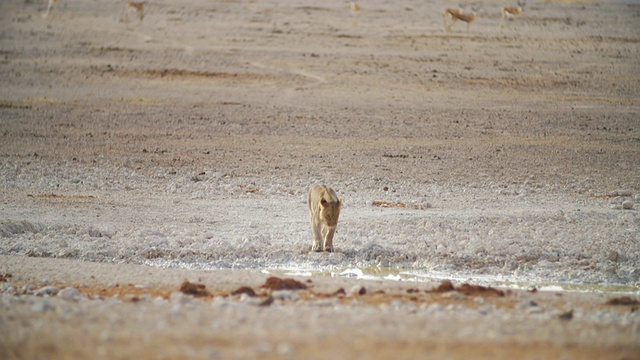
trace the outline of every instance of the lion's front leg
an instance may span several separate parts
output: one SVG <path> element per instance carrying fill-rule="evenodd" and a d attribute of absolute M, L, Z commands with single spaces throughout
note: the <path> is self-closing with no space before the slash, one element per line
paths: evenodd
<path fill-rule="evenodd" d="M 313 235 L 313 240 L 312 251 L 317 252 L 321 252 L 322 250 L 322 237 L 320 229 L 319 230 L 320 226 L 314 219 L 311 220 L 311 224 Z"/>
<path fill-rule="evenodd" d="M 323 250 L 329 252 L 333 252 L 333 243 L 332 243 L 336 228 L 337 227 L 333 227 L 325 226 L 323 230 L 323 237 L 324 239 Z"/>

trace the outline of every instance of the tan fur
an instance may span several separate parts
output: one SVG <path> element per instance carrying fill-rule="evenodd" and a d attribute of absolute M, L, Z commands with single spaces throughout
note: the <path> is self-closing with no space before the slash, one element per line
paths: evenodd
<path fill-rule="evenodd" d="M 357 16 L 357 15 L 360 11 L 360 6 L 357 2 L 353 1 L 351 1 L 350 4 L 350 10 L 353 17 Z"/>
<path fill-rule="evenodd" d="M 321 251 L 333 252 L 333 239 L 337 225 L 342 203 L 334 191 L 330 187 L 323 185 L 312 185 L 309 190 L 308 201 L 313 238 L 313 242 L 312 251 L 320 252 Z"/>
<path fill-rule="evenodd" d="M 460 9 L 451 8 L 447 8 L 444 12 L 444 24 L 446 32 L 451 32 L 451 27 L 455 22 L 459 20 L 467 23 L 467 32 L 469 32 L 470 26 L 472 22 L 477 18 L 475 13 L 470 14 L 466 14 Z M 448 24 L 448 20 L 451 20 L 451 24 Z"/>
<path fill-rule="evenodd" d="M 505 6 L 507 7 L 502 7 L 501 12 L 503 20 L 504 19 L 508 16 L 517 16 L 523 13 L 523 9 L 521 7 Z"/>
<path fill-rule="evenodd" d="M 125 15 L 127 23 L 129 20 L 129 15 L 130 13 L 134 14 L 139 18 L 140 22 L 142 22 L 144 18 L 145 14 L 145 2 L 138 2 L 128 1 L 126 7 L 126 13 Z"/>

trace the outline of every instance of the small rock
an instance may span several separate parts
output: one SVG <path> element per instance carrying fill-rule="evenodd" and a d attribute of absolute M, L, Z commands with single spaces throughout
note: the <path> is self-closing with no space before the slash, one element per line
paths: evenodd
<path fill-rule="evenodd" d="M 97 238 L 102 237 L 102 235 L 100 231 L 92 228 L 88 231 L 88 235 L 93 238 Z"/>
<path fill-rule="evenodd" d="M 443 280 L 439 285 L 438 287 L 433 290 L 433 292 L 443 293 L 453 291 L 455 290 L 455 288 L 452 282 L 448 280 Z"/>
<path fill-rule="evenodd" d="M 116 235 L 117 231 L 115 227 L 110 226 L 106 226 L 104 227 L 99 229 L 99 231 L 102 237 L 105 237 L 112 238 Z"/>
<path fill-rule="evenodd" d="M 35 293 L 36 296 L 43 296 L 47 295 L 49 296 L 53 296 L 57 294 L 59 290 L 59 288 L 55 286 L 45 286 L 45 287 L 38 289 Z"/>
<path fill-rule="evenodd" d="M 622 204 L 622 209 L 629 210 L 633 209 L 634 207 L 634 202 L 631 200 L 624 200 Z"/>
<path fill-rule="evenodd" d="M 63 289 L 62 290 L 58 292 L 58 297 L 59 297 L 67 301 L 77 301 L 81 298 L 82 294 L 76 289 L 71 287 Z"/>
<path fill-rule="evenodd" d="M 259 298 L 256 296 L 253 297 L 245 293 L 242 293 L 239 298 L 238 300 L 241 302 L 246 303 L 252 305 L 259 305 L 263 300 Z"/>
<path fill-rule="evenodd" d="M 349 296 L 353 296 L 360 295 L 361 296 L 366 294 L 367 292 L 366 288 L 359 285 L 355 285 L 349 290 L 348 294 Z"/>
<path fill-rule="evenodd" d="M 23 295 L 28 295 L 32 293 L 34 289 L 35 288 L 31 285 L 27 284 L 25 285 L 24 285 L 20 288 L 20 292 L 19 293 Z"/>
<path fill-rule="evenodd" d="M 13 294 L 16 292 L 16 288 L 11 284 L 13 283 L 7 283 L 2 285 L 2 292 L 6 294 Z"/>
<path fill-rule="evenodd" d="M 180 289 L 180 291 L 185 294 L 192 295 L 198 297 L 205 297 L 210 295 L 210 293 L 206 290 L 206 286 L 204 284 L 192 283 L 186 280 L 181 284 Z"/>
<path fill-rule="evenodd" d="M 250 297 L 254 297 L 257 296 L 255 292 L 252 288 L 245 286 L 243 286 L 235 290 L 230 294 L 233 295 L 238 295 L 245 294 Z"/>
<path fill-rule="evenodd" d="M 274 302 L 274 298 L 272 296 L 268 296 L 267 298 L 258 304 L 258 306 L 264 307 L 269 306 Z"/>
<path fill-rule="evenodd" d="M 337 296 L 345 296 L 346 294 L 345 290 L 342 288 L 340 288 L 332 294 L 330 295 Z"/>
<path fill-rule="evenodd" d="M 567 320 L 567 321 L 572 319 L 573 317 L 573 310 L 569 310 L 569 311 L 563 313 L 558 316 L 559 319 L 563 320 Z"/>
<path fill-rule="evenodd" d="M 141 298 L 133 294 L 126 294 L 124 297 L 124 301 L 133 303 L 137 303 L 137 302 L 141 301 Z"/>

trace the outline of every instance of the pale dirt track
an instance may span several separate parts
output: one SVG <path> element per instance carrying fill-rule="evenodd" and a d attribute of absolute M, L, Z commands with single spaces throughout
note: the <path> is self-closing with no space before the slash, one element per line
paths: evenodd
<path fill-rule="evenodd" d="M 484 2 L 469 34 L 461 23 L 449 34 L 443 31 L 441 11 L 454 3 L 367 1 L 354 19 L 343 2 L 215 1 L 150 2 L 143 24 L 120 22 L 122 7 L 114 2 L 63 0 L 47 19 L 42 19 L 43 4 L 14 0 L 0 3 L 0 162 L 2 172 L 0 216 L 12 226 L 23 220 L 50 225 L 116 224 L 121 234 L 133 228 L 155 228 L 170 222 L 188 230 L 215 224 L 204 209 L 229 204 L 220 214 L 224 227 L 271 221 L 267 218 L 232 221 L 246 204 L 268 211 L 267 201 L 280 200 L 288 222 L 312 180 L 332 183 L 353 206 L 342 239 L 355 238 L 370 200 L 425 203 L 438 216 L 490 209 L 496 217 L 507 217 L 512 209 L 541 208 L 609 216 L 619 221 L 587 232 L 610 234 L 626 248 L 598 255 L 605 260 L 594 265 L 582 257 L 575 260 L 587 271 L 610 266 L 615 277 L 638 283 L 638 205 L 640 189 L 640 6 L 633 4 L 531 2 L 522 17 L 501 22 L 498 2 Z M 611 306 L 604 303 L 618 295 L 512 292 L 501 298 L 424 293 L 437 284 L 409 284 L 383 281 L 357 282 L 371 290 L 366 296 L 331 296 L 321 299 L 286 294 L 266 308 L 237 297 L 197 300 L 174 294 L 184 278 L 202 283 L 219 296 L 245 284 L 257 289 L 268 276 L 255 271 L 195 271 L 74 261 L 74 255 L 47 252 L 44 244 L 23 252 L 32 257 L 0 255 L 0 274 L 10 273 L 0 302 L 0 358 L 194 358 L 416 358 L 430 355 L 437 358 L 634 358 L 640 351 L 640 321 L 636 305 Z M 23 285 L 42 288 L 44 279 L 60 288 L 75 287 L 85 295 L 78 302 L 20 292 Z M 332 293 L 342 287 L 349 292 L 356 279 L 311 278 L 316 293 Z M 610 213 L 620 189 L 636 206 L 628 212 Z M 211 194 L 194 186 L 214 184 L 217 178 L 234 186 Z M 451 254 L 439 261 L 465 262 Z M 184 177 L 184 185 L 173 185 L 173 177 Z M 70 257 L 72 261 L 38 257 Z M 3 254 L 21 253 L 3 247 Z M 412 298 L 409 288 L 421 291 Z"/>

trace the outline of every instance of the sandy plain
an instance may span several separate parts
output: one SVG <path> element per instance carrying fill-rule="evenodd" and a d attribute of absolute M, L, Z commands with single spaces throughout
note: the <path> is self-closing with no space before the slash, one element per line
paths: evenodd
<path fill-rule="evenodd" d="M 396 204 L 412 203 L 416 190 L 425 184 L 442 190 L 418 204 L 432 209 L 504 209 L 517 200 L 555 210 L 580 207 L 619 215 L 618 230 L 601 227 L 584 231 L 611 233 L 626 240 L 624 251 L 603 247 L 603 274 L 638 285 L 640 162 L 640 6 L 631 2 L 528 2 L 523 16 L 502 21 L 499 2 L 469 3 L 479 14 L 468 33 L 463 23 L 445 33 L 441 12 L 453 2 L 367 1 L 354 17 L 345 2 L 277 1 L 156 1 L 148 4 L 144 20 L 124 22 L 122 2 L 64 1 L 45 19 L 40 17 L 46 7 L 40 2 L 11 0 L 0 3 L 0 112 L 3 242 L 34 229 L 20 224 L 116 224 L 118 231 L 173 222 L 183 227 L 212 226 L 202 208 L 224 204 L 230 227 L 246 202 L 266 212 L 256 223 L 271 222 L 269 201 L 284 199 L 282 207 L 299 204 L 307 185 L 314 180 L 335 184 L 357 210 L 380 198 Z M 468 358 L 636 358 L 640 350 L 640 321 L 636 294 L 506 290 L 499 296 L 493 292 L 435 291 L 439 284 L 325 277 L 295 277 L 310 289 L 271 292 L 261 287 L 271 275 L 257 270 L 194 270 L 145 266 L 123 255 L 114 261 L 48 252 L 41 244 L 21 251 L 4 248 L 0 260 L 3 291 L 0 306 L 1 358 Z M 182 194 L 181 189 L 213 183 L 222 176 L 236 191 L 219 191 L 214 198 L 195 190 Z M 209 295 L 196 298 L 178 291 L 184 280 L 205 285 Z M 167 189 L 171 176 L 185 176 L 188 184 Z M 258 296 L 230 295 L 243 285 L 252 288 Z M 303 205 L 290 211 L 306 216 Z M 583 258 L 585 268 L 601 269 Z M 631 209 L 621 210 L 622 201 L 630 201 Z"/>

